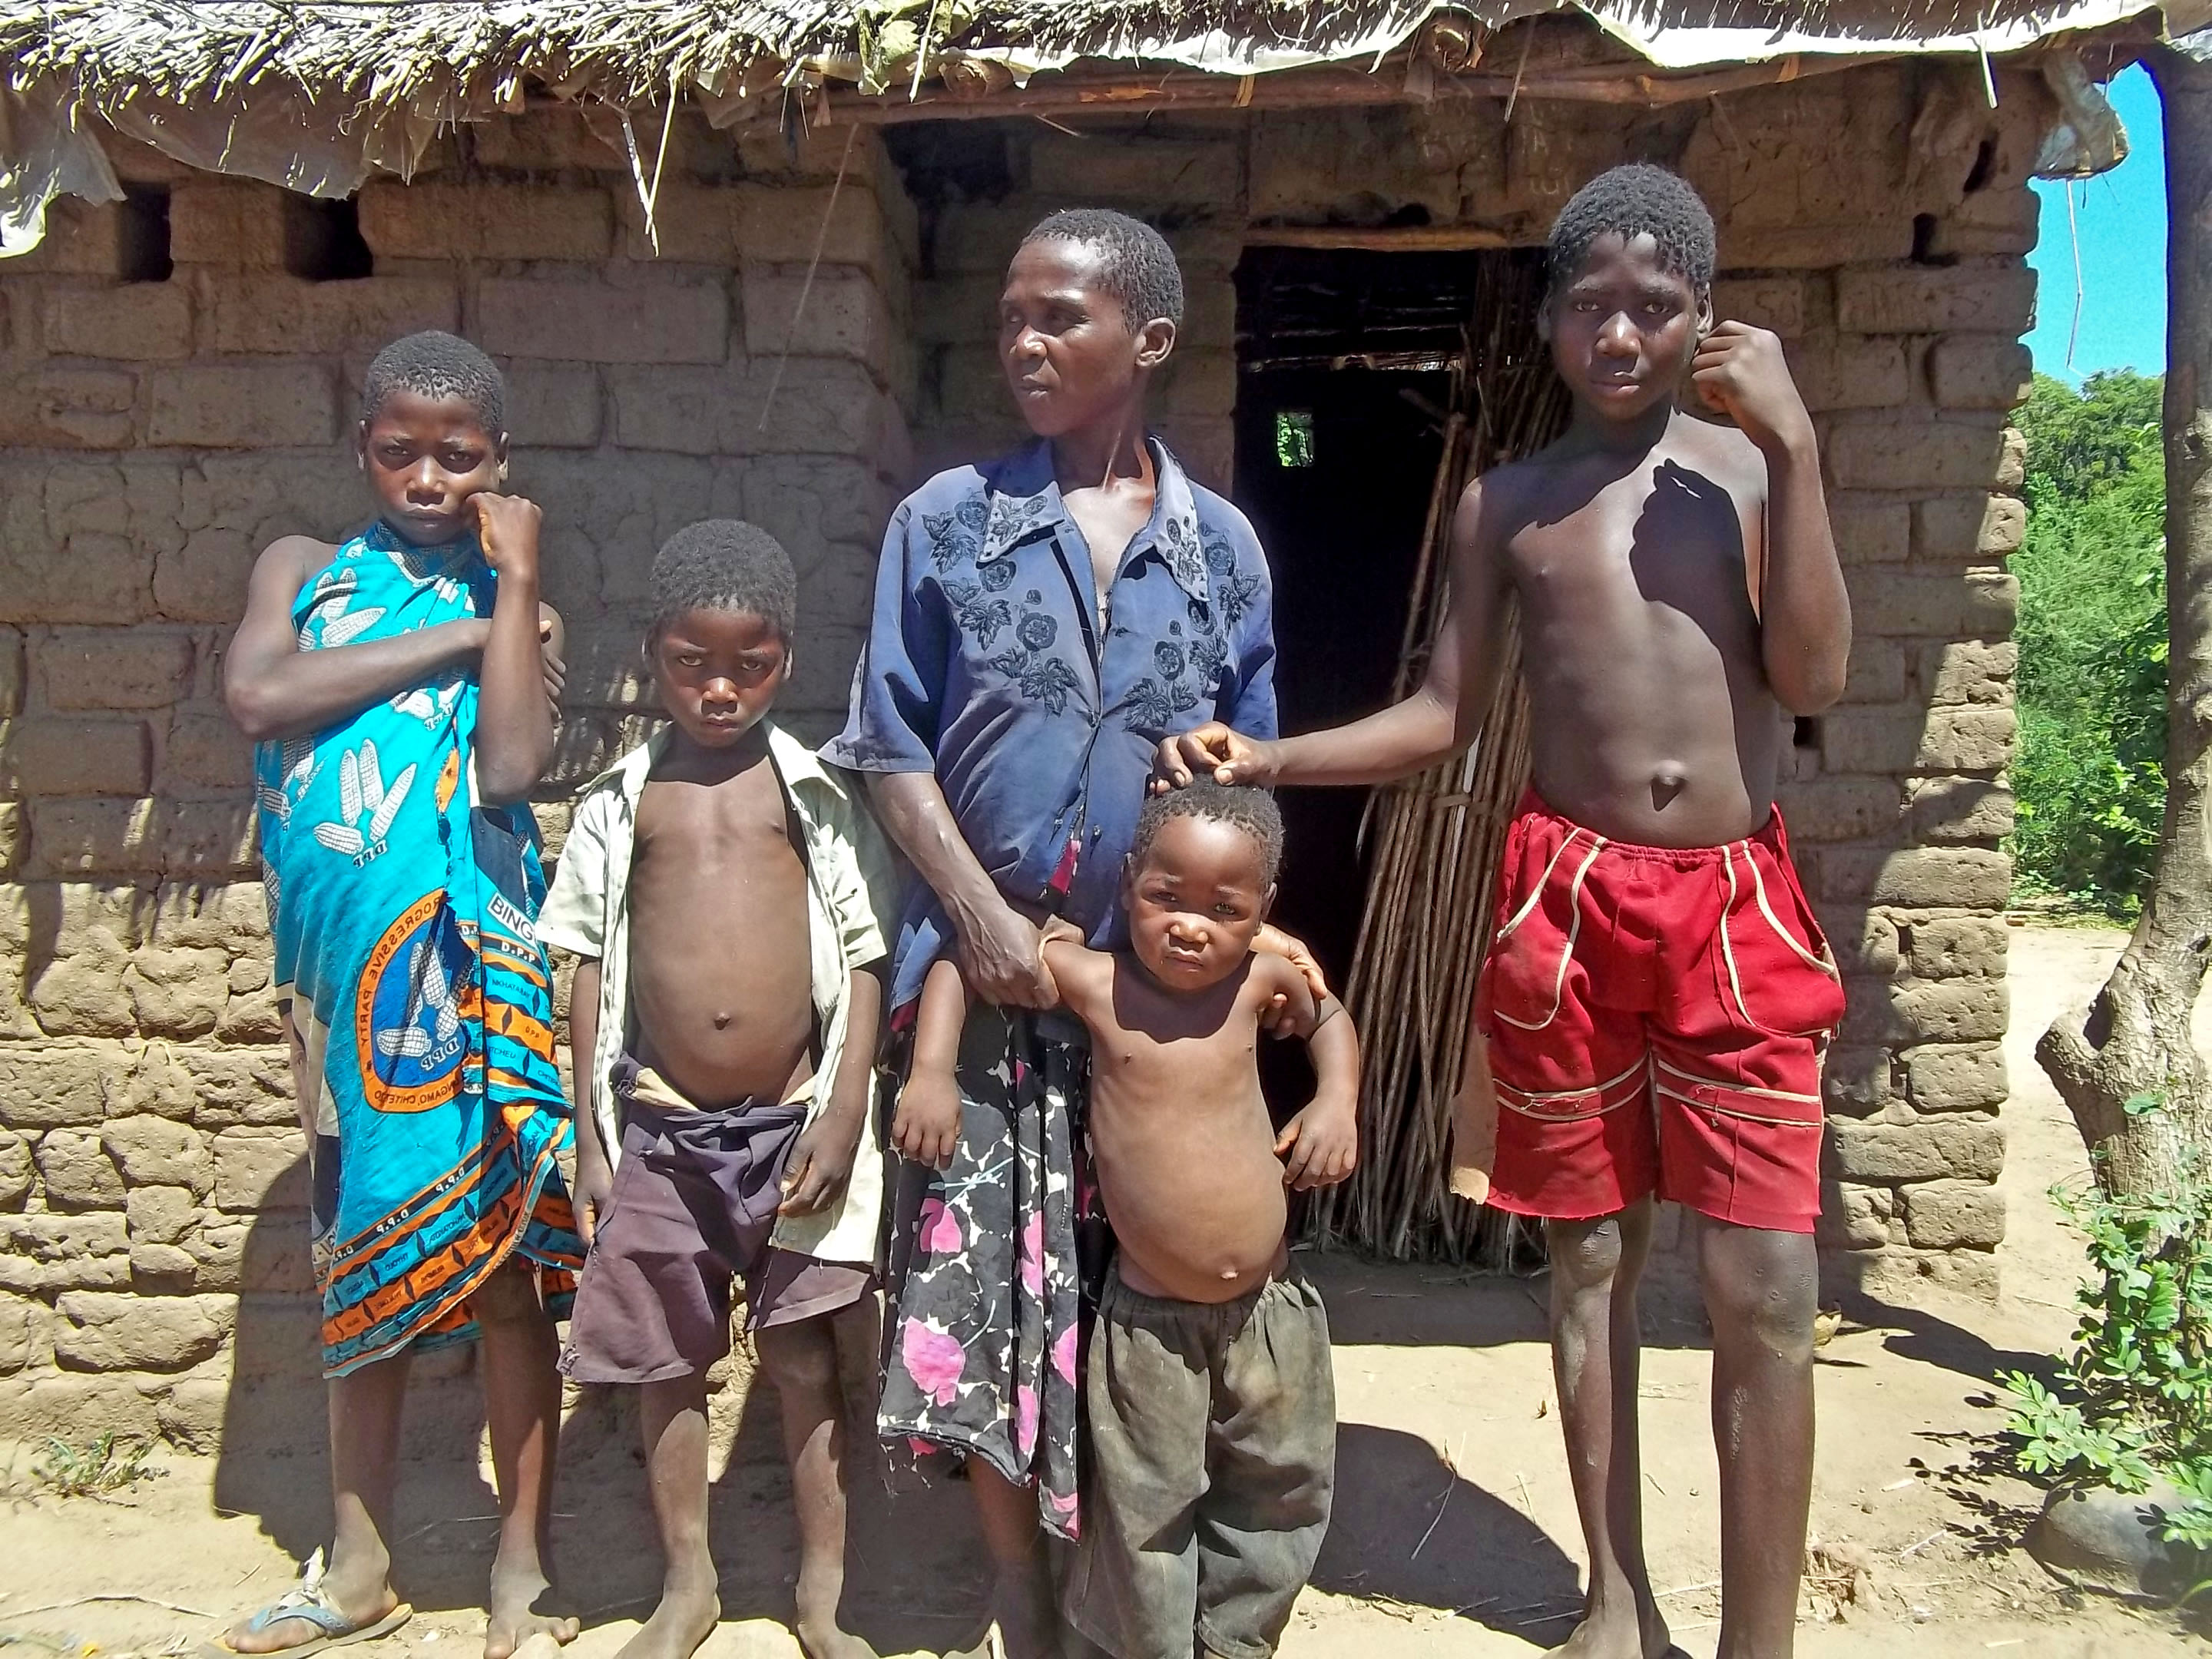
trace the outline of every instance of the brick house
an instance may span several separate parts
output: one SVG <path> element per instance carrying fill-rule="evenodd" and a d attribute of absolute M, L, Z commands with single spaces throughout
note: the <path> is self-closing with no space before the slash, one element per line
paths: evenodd
<path fill-rule="evenodd" d="M 556 848 L 570 792 L 645 726 L 635 646 L 652 550 L 693 517 L 741 514 L 783 538 L 802 572 L 798 725 L 824 733 L 842 710 L 888 509 L 929 468 L 1015 434 L 990 353 L 997 273 L 1030 222 L 1074 201 L 1127 206 L 1166 228 L 1184 260 L 1190 307 L 1160 410 L 1169 441 L 1261 520 L 1285 598 L 1285 716 L 1295 725 L 1346 711 L 1395 660 L 1404 601 L 1396 504 L 1356 532 L 1305 525 L 1274 440 L 1302 419 L 1335 495 L 1389 501 L 1433 469 L 1420 388 L 1455 349 L 1485 261 L 1522 257 L 1583 178 L 1625 158 L 1669 162 L 1704 191 L 1721 226 L 1720 309 L 1781 333 L 1820 422 L 1859 637 L 1844 703 L 1800 727 L 1788 810 L 1853 999 L 1832 1065 L 1829 1264 L 1838 1282 L 1883 1293 L 1923 1276 L 1992 1295 L 2002 1227 L 2006 834 L 2021 452 L 2005 413 L 2026 390 L 2037 205 L 2026 184 L 2053 134 L 2085 140 L 2099 76 L 2128 60 L 2130 5 L 2089 3 L 1950 39 L 1912 7 L 1841 8 L 1803 34 L 1644 35 L 1605 6 L 1486 27 L 1480 9 L 1273 7 L 1283 40 L 1229 32 L 1141 40 L 1141 6 L 972 22 L 953 45 L 855 32 L 829 6 L 700 46 L 673 0 L 607 9 L 624 27 L 521 23 L 526 6 L 161 8 L 51 4 L 4 26 L 12 172 L 0 181 L 0 1419 L 18 1433 L 104 1425 L 211 1443 L 239 1388 L 313 1375 L 302 1152 L 270 985 L 246 747 L 222 711 L 221 660 L 254 555 L 281 532 L 342 536 L 364 510 L 349 447 L 359 375 L 378 345 L 419 326 L 462 331 L 507 369 L 517 487 L 546 508 L 546 591 L 572 630 L 569 706 L 538 813 Z M 2059 53 L 2038 33 L 2096 25 Z"/>

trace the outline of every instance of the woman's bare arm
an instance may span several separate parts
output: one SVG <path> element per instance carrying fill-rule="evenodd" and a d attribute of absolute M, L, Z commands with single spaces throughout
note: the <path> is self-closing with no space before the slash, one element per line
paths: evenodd
<path fill-rule="evenodd" d="M 301 586 L 331 555 L 331 548 L 302 535 L 273 542 L 258 559 L 250 580 L 246 614 L 232 640 L 223 669 L 225 704 L 245 736 L 258 742 L 316 732 L 428 681 L 450 667 L 473 661 L 483 647 L 489 626 L 481 620 L 460 620 L 371 641 L 301 651 L 292 616 Z"/>
<path fill-rule="evenodd" d="M 934 772 L 908 771 L 866 774 L 869 795 L 883 828 L 943 902 L 956 931 L 959 960 L 969 991 L 1002 1006 L 1049 1007 L 1057 1000 L 1049 974 L 1042 963 L 1036 927 L 1012 908 L 967 845 Z"/>

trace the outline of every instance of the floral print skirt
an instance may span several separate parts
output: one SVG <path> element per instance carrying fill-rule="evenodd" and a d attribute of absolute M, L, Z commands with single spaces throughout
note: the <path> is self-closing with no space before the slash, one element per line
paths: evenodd
<path fill-rule="evenodd" d="M 956 1077 L 963 1103 L 962 1137 L 947 1170 L 903 1163 L 893 1211 L 888 1263 L 891 1304 L 878 1425 L 884 1440 L 922 1452 L 943 1449 L 982 1459 L 1010 1482 L 1036 1482 L 1042 1525 L 1059 1537 L 1077 1536 L 1077 1401 L 1086 1283 L 1095 1291 L 1111 1250 L 1088 1176 L 1081 1124 L 1089 1082 L 1088 1036 L 1068 1016 L 976 1005 L 964 1027 Z"/>

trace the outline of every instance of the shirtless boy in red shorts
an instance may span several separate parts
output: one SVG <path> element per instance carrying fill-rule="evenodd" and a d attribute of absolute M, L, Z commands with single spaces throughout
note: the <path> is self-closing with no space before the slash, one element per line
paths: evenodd
<path fill-rule="evenodd" d="M 1814 428 L 1772 334 L 1710 315 L 1714 229 L 1702 202 L 1672 173 L 1640 165 L 1612 170 L 1578 191 L 1553 228 L 1544 329 L 1576 410 L 1557 444 L 1472 483 L 1454 520 L 1451 615 L 1421 689 L 1396 707 L 1342 728 L 1264 743 L 1209 725 L 1162 745 L 1160 773 L 1175 784 L 1206 768 L 1224 784 L 1367 784 L 1426 769 L 1474 738 L 1498 690 L 1508 598 L 1518 599 L 1533 723 L 1534 787 L 1508 839 L 1497 932 L 1477 1000 L 1499 1104 L 1490 1202 L 1546 1219 L 1553 1265 L 1552 1326 L 1563 1427 L 1591 1566 L 1585 1619 L 1559 1652 L 1582 1659 L 1660 1659 L 1670 1645 L 1642 1553 L 1637 1420 L 1638 1279 L 1646 1258 L 1655 1196 L 1700 1213 L 1700 1272 L 1713 1329 L 1722 1516 L 1723 1659 L 1773 1659 L 1790 1654 L 1811 1479 L 1821 1053 L 1844 1006 L 1838 975 L 1792 868 L 1773 794 L 1791 716 L 1826 708 L 1843 690 L 1851 622 L 1822 495 Z M 1695 395 L 1735 428 L 1694 418 L 1677 406 L 1686 379 Z"/>

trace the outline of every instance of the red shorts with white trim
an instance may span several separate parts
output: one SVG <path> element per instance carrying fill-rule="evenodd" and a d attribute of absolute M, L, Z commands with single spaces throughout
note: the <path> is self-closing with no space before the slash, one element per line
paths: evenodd
<path fill-rule="evenodd" d="M 1653 1193 L 1723 1221 L 1770 1230 L 1809 1232 L 1819 1211 L 1822 1055 L 1844 1008 L 1839 973 L 1795 872 L 1779 811 L 1753 836 L 1716 848 L 1658 848 L 1617 843 L 1553 812 L 1531 793 L 1508 835 L 1495 932 L 1479 981 L 1476 1024 L 1486 1038 L 1500 1109 L 1491 1202 L 1510 1212 L 1562 1220 L 1609 1215 Z"/>

